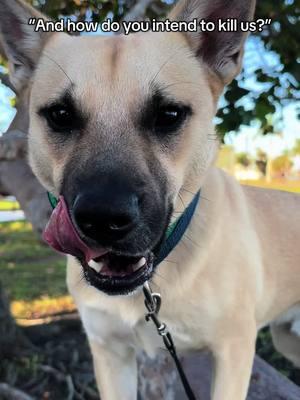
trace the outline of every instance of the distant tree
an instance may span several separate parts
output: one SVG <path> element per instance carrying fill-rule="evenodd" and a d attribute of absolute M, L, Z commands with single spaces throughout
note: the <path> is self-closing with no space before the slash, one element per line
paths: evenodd
<path fill-rule="evenodd" d="M 266 175 L 268 159 L 267 153 L 260 149 L 258 149 L 257 152 L 256 156 L 256 160 L 255 162 L 258 169 L 265 177 Z"/>
<path fill-rule="evenodd" d="M 288 174 L 291 170 L 293 165 L 292 161 L 288 155 L 282 155 L 272 160 L 271 165 L 271 174 L 276 178 L 282 178 L 288 175 Z"/>
<path fill-rule="evenodd" d="M 300 139 L 297 139 L 295 142 L 295 143 L 292 149 L 291 148 L 291 153 L 293 156 L 297 156 L 300 155 Z"/>
<path fill-rule="evenodd" d="M 248 153 L 244 152 L 241 152 L 236 154 L 236 162 L 242 166 L 244 167 L 248 167 L 250 166 L 252 161 Z"/>
<path fill-rule="evenodd" d="M 238 80 L 233 82 L 225 93 L 225 98 L 227 105 L 220 109 L 219 114 L 222 121 L 219 127 L 222 136 L 231 131 L 235 131 L 243 124 L 248 125 L 254 120 L 259 120 L 262 134 L 276 132 L 275 120 L 274 116 L 282 107 L 295 99 L 299 94 L 300 69 L 298 64 L 300 51 L 300 0 L 280 0 L 276 2 L 269 0 L 257 0 L 256 18 L 271 18 L 273 22 L 261 32 L 257 32 L 254 40 L 252 54 L 249 54 L 248 64 L 251 64 L 251 59 L 260 59 L 262 66 L 249 73 L 249 69 L 244 69 Z M 272 67 L 267 55 L 265 51 L 272 52 Z M 257 84 L 262 86 L 258 89 Z"/>

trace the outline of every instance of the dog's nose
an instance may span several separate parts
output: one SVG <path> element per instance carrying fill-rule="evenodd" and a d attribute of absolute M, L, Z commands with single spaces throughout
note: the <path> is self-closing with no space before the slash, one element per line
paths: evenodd
<path fill-rule="evenodd" d="M 122 192 L 108 193 L 103 191 L 103 194 L 88 193 L 78 195 L 74 202 L 73 213 L 76 223 L 78 227 L 84 235 L 104 245 L 122 239 L 137 226 L 139 219 L 139 197 L 134 193 Z"/>

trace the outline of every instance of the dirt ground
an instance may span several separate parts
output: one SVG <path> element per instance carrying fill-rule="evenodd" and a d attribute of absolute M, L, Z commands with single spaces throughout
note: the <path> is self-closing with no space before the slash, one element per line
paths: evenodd
<path fill-rule="evenodd" d="M 41 400 L 98 400 L 99 398 L 95 384 L 92 367 L 92 361 L 87 341 L 80 322 L 76 316 L 69 316 L 61 321 L 42 325 L 23 328 L 26 335 L 33 345 L 31 349 L 24 349 L 24 354 L 18 354 L 11 358 L 1 359 L 0 370 L 0 382 L 5 382 L 12 386 L 17 388 L 29 395 L 34 399 Z M 2 398 L 0 394 L 0 400 L 7 400 Z"/>

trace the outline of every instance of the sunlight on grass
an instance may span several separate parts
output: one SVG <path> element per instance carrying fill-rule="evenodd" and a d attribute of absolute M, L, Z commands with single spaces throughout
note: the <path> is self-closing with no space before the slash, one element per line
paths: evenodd
<path fill-rule="evenodd" d="M 71 297 L 69 296 L 64 296 L 56 297 L 52 298 L 48 296 L 44 296 L 46 297 L 39 298 L 32 301 L 26 301 L 22 300 L 18 301 L 13 301 L 11 304 L 11 311 L 13 316 L 18 319 L 33 319 L 60 313 L 62 312 L 71 312 L 75 310 L 75 306 Z"/>
<path fill-rule="evenodd" d="M 246 185 L 255 186 L 263 188 L 279 190 L 297 193 L 300 193 L 300 181 L 274 181 L 268 182 L 264 180 L 249 180 L 247 181 L 241 181 L 241 183 Z"/>
<path fill-rule="evenodd" d="M 27 232 L 31 232 L 32 230 L 31 224 L 29 222 L 23 221 L 17 221 L 13 222 L 5 222 L 0 224 L 0 234 L 3 233 L 7 233 L 9 234 L 14 232 L 18 232 L 22 233 Z"/>
<path fill-rule="evenodd" d="M 0 276 L 1 282 L 13 304 L 23 304 L 23 305 L 16 308 L 24 310 L 24 303 L 28 303 L 28 311 L 31 307 L 31 314 L 39 313 L 45 307 L 60 312 L 60 307 L 67 307 L 67 301 L 54 300 L 53 306 L 45 299 L 57 299 L 67 295 L 67 290 L 65 282 L 65 257 L 58 254 L 38 240 L 37 236 L 33 233 L 31 225 L 22 221 L 20 222 L 4 223 L 0 225 Z M 42 306 L 38 303 L 31 303 L 41 298 Z"/>
<path fill-rule="evenodd" d="M 1 200 L 0 201 L 0 211 L 12 211 L 19 210 L 20 208 L 19 203 L 15 201 Z"/>

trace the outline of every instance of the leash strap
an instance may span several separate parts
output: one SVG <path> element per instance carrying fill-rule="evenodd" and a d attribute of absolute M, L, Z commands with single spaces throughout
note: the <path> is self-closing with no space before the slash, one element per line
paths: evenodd
<path fill-rule="evenodd" d="M 144 294 L 145 298 L 145 305 L 148 311 L 148 313 L 144 316 L 147 322 L 151 320 L 154 324 L 157 330 L 158 334 L 162 337 L 164 344 L 174 361 L 179 375 L 188 400 L 196 400 L 196 398 L 186 376 L 180 361 L 177 354 L 176 348 L 171 335 L 165 323 L 163 323 L 159 320 L 158 315 L 161 305 L 161 297 L 159 293 L 153 293 L 150 287 L 148 282 L 146 282 L 143 287 Z"/>

